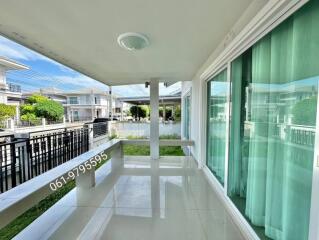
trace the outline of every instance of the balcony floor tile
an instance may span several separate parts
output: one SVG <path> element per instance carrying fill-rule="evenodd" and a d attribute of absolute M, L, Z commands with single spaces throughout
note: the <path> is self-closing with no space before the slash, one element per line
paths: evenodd
<path fill-rule="evenodd" d="M 238 229 L 233 223 L 218 197 L 205 178 L 201 170 L 198 170 L 194 161 L 191 157 L 163 157 L 156 161 L 151 161 L 149 157 L 136 157 L 124 157 L 124 163 L 120 166 L 109 161 L 96 171 L 96 187 L 86 190 L 75 188 L 20 233 L 15 239 L 78 239 L 145 240 L 159 239 L 172 240 L 186 239 L 193 240 L 209 239 L 226 240 L 243 239 Z"/>

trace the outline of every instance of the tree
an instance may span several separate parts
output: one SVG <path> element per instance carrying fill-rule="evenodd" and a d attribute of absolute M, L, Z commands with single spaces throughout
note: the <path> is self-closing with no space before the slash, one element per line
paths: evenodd
<path fill-rule="evenodd" d="M 36 120 L 38 118 L 45 118 L 49 120 L 58 120 L 62 118 L 63 116 L 64 110 L 62 105 L 61 104 L 49 99 L 46 97 L 41 95 L 33 94 L 34 95 L 30 96 L 26 99 L 26 104 L 22 105 L 20 109 L 21 111 L 21 120 L 31 121 L 31 122 Z"/>
<path fill-rule="evenodd" d="M 20 107 L 21 114 L 22 116 L 28 114 L 33 114 L 35 113 L 35 109 L 34 105 L 29 104 L 25 104 Z"/>
<path fill-rule="evenodd" d="M 177 105 L 175 109 L 175 121 L 180 121 L 181 119 L 181 109 L 180 105 Z"/>
<path fill-rule="evenodd" d="M 130 112 L 133 118 L 134 117 L 135 119 L 139 119 L 140 120 L 141 118 L 145 118 L 147 115 L 147 109 L 145 107 L 141 106 L 133 106 L 130 108 Z"/>
<path fill-rule="evenodd" d="M 14 106 L 4 104 L 0 104 L 0 120 L 2 120 L 2 121 L 7 119 L 10 118 L 14 117 L 16 114 L 16 107 Z"/>
<path fill-rule="evenodd" d="M 39 103 L 44 101 L 48 100 L 48 98 L 44 96 L 38 94 L 34 94 L 30 96 L 26 99 L 26 101 L 27 103 L 32 105 L 33 104 Z"/>
<path fill-rule="evenodd" d="M 64 111 L 63 106 L 59 103 L 52 100 L 44 100 L 46 101 L 42 101 L 35 104 L 35 114 L 36 116 L 45 118 L 49 120 L 58 120 L 62 118 L 64 113 Z"/>
<path fill-rule="evenodd" d="M 315 96 L 309 98 L 301 100 L 294 105 L 292 111 L 293 118 L 293 122 L 294 124 L 303 125 L 309 125 L 314 126 L 316 123 L 316 115 L 317 97 Z"/>

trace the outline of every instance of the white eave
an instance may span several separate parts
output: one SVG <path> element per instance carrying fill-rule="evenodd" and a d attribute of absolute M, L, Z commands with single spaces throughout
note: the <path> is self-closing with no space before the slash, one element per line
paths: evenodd
<path fill-rule="evenodd" d="M 0 57 L 0 66 L 4 68 L 6 70 L 27 70 L 30 68 L 24 65 L 8 59 L 3 57 Z"/>

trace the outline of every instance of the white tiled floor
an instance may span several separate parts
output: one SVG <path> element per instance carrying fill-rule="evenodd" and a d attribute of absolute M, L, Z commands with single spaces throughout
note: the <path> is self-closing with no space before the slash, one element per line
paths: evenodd
<path fill-rule="evenodd" d="M 96 174 L 96 187 L 86 190 L 74 189 L 18 235 L 15 239 L 68 239 L 99 239 L 122 240 L 154 240 L 160 239 L 169 240 L 177 240 L 181 239 L 198 240 L 204 239 L 229 240 L 243 239 L 240 233 L 230 219 L 222 204 L 204 177 L 201 171 L 197 169 L 194 160 L 189 157 L 164 157 L 157 161 L 152 161 L 147 157 L 126 157 L 121 167 L 117 167 L 110 161 L 98 170 Z"/>

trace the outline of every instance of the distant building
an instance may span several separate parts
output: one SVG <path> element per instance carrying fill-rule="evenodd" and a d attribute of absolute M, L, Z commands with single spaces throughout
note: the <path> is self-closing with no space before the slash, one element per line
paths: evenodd
<path fill-rule="evenodd" d="M 113 118 L 122 119 L 123 115 L 122 111 L 123 107 L 123 104 L 117 100 L 117 97 L 108 93 L 108 92 L 97 89 L 91 89 L 87 88 L 76 91 L 64 92 L 63 93 L 67 98 L 66 102 L 64 106 L 66 110 L 66 117 L 70 122 L 79 121 L 85 121 L 92 120 L 95 118 L 109 118 L 112 116 Z M 110 98 L 112 98 L 112 113 L 110 110 Z"/>
<path fill-rule="evenodd" d="M 6 72 L 9 71 L 25 70 L 29 69 L 28 67 L 21 64 L 5 58 L 0 57 L 0 103 L 17 106 L 16 107 L 17 111 L 16 119 L 19 119 L 20 115 L 20 106 L 22 99 L 21 87 L 18 85 L 10 83 L 7 83 L 6 76 Z"/>
<path fill-rule="evenodd" d="M 66 112 L 66 117 L 70 122 L 91 120 L 97 117 L 108 117 L 108 96 L 106 92 L 100 90 L 94 89 L 82 89 L 77 91 L 63 92 L 66 97 L 66 102 L 64 105 Z"/>
<path fill-rule="evenodd" d="M 110 94 L 106 91 L 102 91 L 98 89 L 91 88 L 87 88 L 73 91 L 63 91 L 56 88 L 42 88 L 38 91 L 29 93 L 23 93 L 23 100 L 30 96 L 34 94 L 39 94 L 48 97 L 48 98 L 60 103 L 63 105 L 65 112 L 64 114 L 67 121 L 71 122 L 82 121 L 90 121 L 96 118 L 108 118 L 112 117 L 120 120 L 127 115 L 123 111 L 123 106 L 122 102 L 118 100 L 116 96 Z M 110 110 L 110 95 L 112 99 L 112 113 Z"/>

